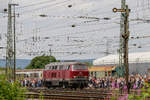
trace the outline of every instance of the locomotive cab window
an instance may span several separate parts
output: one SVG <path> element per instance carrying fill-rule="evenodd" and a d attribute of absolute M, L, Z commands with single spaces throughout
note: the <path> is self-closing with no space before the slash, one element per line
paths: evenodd
<path fill-rule="evenodd" d="M 68 71 L 70 69 L 70 65 L 68 65 L 67 68 Z"/>

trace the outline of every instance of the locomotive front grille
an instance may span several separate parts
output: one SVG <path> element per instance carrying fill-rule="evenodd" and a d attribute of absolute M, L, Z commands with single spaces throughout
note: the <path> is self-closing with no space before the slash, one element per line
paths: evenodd
<path fill-rule="evenodd" d="M 73 80 L 87 80 L 89 78 L 86 76 L 74 76 Z"/>
<path fill-rule="evenodd" d="M 85 76 L 76 76 L 76 78 L 85 78 Z"/>

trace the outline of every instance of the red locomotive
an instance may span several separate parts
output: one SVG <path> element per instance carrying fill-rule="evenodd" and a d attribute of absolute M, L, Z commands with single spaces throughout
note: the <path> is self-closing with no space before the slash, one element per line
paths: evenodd
<path fill-rule="evenodd" d="M 88 83 L 89 72 L 87 66 L 85 64 L 78 62 L 54 62 L 56 63 L 51 63 L 45 66 L 45 70 L 43 71 L 43 75 L 44 85 L 49 88 L 50 87 L 52 87 L 57 86 L 66 88 L 67 87 L 78 88 L 76 87 L 82 88 L 87 87 Z"/>

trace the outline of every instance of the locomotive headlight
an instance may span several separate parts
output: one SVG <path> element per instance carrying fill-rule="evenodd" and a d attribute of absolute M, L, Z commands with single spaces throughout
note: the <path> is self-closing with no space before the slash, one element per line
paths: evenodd
<path fill-rule="evenodd" d="M 88 79 L 88 76 L 84 76 L 84 77 Z"/>
<path fill-rule="evenodd" d="M 76 78 L 78 76 L 73 76 L 73 78 Z"/>

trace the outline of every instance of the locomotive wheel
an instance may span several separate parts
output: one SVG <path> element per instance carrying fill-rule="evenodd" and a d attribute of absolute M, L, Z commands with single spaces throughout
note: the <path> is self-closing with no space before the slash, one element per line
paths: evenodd
<path fill-rule="evenodd" d="M 65 84 L 64 83 L 62 87 L 65 88 L 66 88 Z"/>
<path fill-rule="evenodd" d="M 72 86 L 73 89 L 76 90 L 78 86 L 77 84 L 73 83 Z"/>
<path fill-rule="evenodd" d="M 68 83 L 66 82 L 63 83 L 63 88 L 67 88 L 68 87 Z"/>
<path fill-rule="evenodd" d="M 46 82 L 45 85 L 47 88 L 51 88 L 51 82 Z"/>
<path fill-rule="evenodd" d="M 80 83 L 79 86 L 80 89 L 83 89 L 84 87 L 83 83 Z"/>
<path fill-rule="evenodd" d="M 51 87 L 48 83 L 47 86 L 49 90 Z"/>

